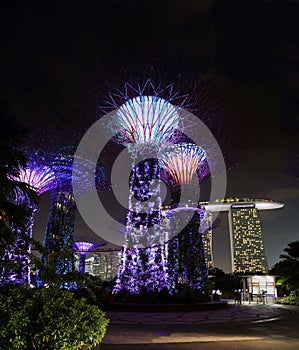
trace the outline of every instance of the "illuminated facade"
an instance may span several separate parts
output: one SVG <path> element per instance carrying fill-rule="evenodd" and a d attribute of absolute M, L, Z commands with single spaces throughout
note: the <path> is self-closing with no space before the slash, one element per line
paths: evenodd
<path fill-rule="evenodd" d="M 268 271 L 268 266 L 263 242 L 260 219 L 255 204 L 240 204 L 236 205 L 232 205 L 229 212 L 229 220 L 232 266 L 233 273 L 243 273 L 266 274 Z"/>
<path fill-rule="evenodd" d="M 213 212 L 228 212 L 229 231 L 230 235 L 231 261 L 232 272 L 240 274 L 266 274 L 268 271 L 268 266 L 265 251 L 260 220 L 259 215 L 259 211 L 264 210 L 270 210 L 282 208 L 284 204 L 274 202 L 270 200 L 243 198 L 228 198 L 200 204 L 205 208 L 206 212 L 213 214 Z"/>

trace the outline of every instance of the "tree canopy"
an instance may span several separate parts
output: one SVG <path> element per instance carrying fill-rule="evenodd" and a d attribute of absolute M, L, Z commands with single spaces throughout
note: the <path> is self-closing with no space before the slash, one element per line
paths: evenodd
<path fill-rule="evenodd" d="M 281 254 L 280 257 L 281 260 L 275 264 L 271 271 L 271 273 L 280 277 L 279 283 L 286 287 L 288 291 L 299 290 L 299 241 L 295 241 L 288 243 L 288 244 L 284 251 L 287 254 Z"/>

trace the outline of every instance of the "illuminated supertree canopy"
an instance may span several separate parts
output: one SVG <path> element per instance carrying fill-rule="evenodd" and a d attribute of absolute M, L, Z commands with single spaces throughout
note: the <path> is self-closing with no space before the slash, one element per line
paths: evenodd
<path fill-rule="evenodd" d="M 30 186 L 40 195 L 45 192 L 49 191 L 57 186 L 57 184 L 54 170 L 50 163 L 47 159 L 44 151 L 38 150 L 40 151 L 33 152 L 29 154 L 29 160 L 26 169 L 21 169 L 20 174 L 15 180 L 26 183 Z"/>
<path fill-rule="evenodd" d="M 153 179 L 160 180 L 160 174 L 158 161 L 147 159 L 135 164 L 139 154 L 157 156 L 158 150 L 168 144 L 174 131 L 179 125 L 181 118 L 177 108 L 168 101 L 158 96 L 156 91 L 152 89 L 153 94 L 142 94 L 147 87 L 154 87 L 148 80 L 143 90 L 138 88 L 139 95 L 131 98 L 127 98 L 125 102 L 119 106 L 112 118 L 110 128 L 117 133 L 117 141 L 128 146 L 133 158 L 132 175 L 130 180 L 129 211 L 127 218 L 125 246 L 123 252 L 122 264 L 120 268 L 117 282 L 116 291 L 124 289 L 132 293 L 137 293 L 144 288 L 152 291 L 170 288 L 168 278 L 164 247 L 164 232 L 162 224 L 160 189 L 159 181 L 153 186 Z M 133 199 L 134 197 L 138 199 L 137 204 Z"/>
<path fill-rule="evenodd" d="M 210 172 L 207 160 L 206 152 L 199 146 L 189 143 L 180 143 L 166 148 L 159 153 L 160 166 L 167 168 L 171 175 L 179 185 L 186 184 L 191 184 L 193 175 L 198 171 L 198 175 L 200 182 Z"/>
<path fill-rule="evenodd" d="M 169 209 L 166 217 L 171 220 L 167 226 L 170 230 L 169 234 L 168 249 L 169 274 L 173 284 L 182 283 L 188 283 L 193 287 L 199 289 L 203 288 L 207 278 L 207 268 L 205 258 L 203 236 L 200 231 L 201 221 L 204 216 L 204 211 L 195 203 L 193 203 L 194 208 L 183 208 Z M 191 192 L 196 191 L 192 187 L 193 176 L 197 174 L 197 183 L 210 173 L 206 153 L 200 146 L 189 143 L 181 143 L 168 147 L 160 152 L 160 164 L 169 171 L 178 186 L 191 186 Z M 177 232 L 176 226 L 184 228 L 172 237 L 173 232 Z M 190 215 L 184 215 L 191 211 Z M 187 203 L 188 207 L 191 204 Z"/>
<path fill-rule="evenodd" d="M 27 151 L 29 160 L 26 168 L 20 170 L 19 176 L 13 178 L 13 180 L 26 183 L 40 195 L 45 192 L 55 188 L 57 185 L 55 174 L 48 160 L 45 152 L 40 150 L 36 151 Z M 32 237 L 32 230 L 34 222 L 34 216 L 37 209 L 37 206 L 22 195 L 17 200 L 27 206 L 31 212 L 31 216 L 26 226 L 25 232 L 22 232 L 19 228 L 15 226 L 13 222 L 11 224 L 16 235 L 16 242 L 15 247 L 12 247 L 7 253 L 8 256 L 18 261 L 18 263 L 22 265 L 22 273 L 19 279 L 18 277 L 19 282 L 30 283 L 30 259 L 31 247 L 30 240 Z M 24 255 L 15 257 L 15 253 L 18 249 L 18 247 L 23 247 Z"/>
<path fill-rule="evenodd" d="M 93 248 L 97 246 L 98 245 L 90 242 L 83 241 L 79 241 L 81 242 L 75 242 L 74 245 L 76 249 L 79 253 L 79 272 L 85 273 L 85 262 L 87 253 Z"/>
<path fill-rule="evenodd" d="M 222 156 L 218 159 L 213 154 L 220 154 L 217 150 L 218 143 L 226 155 L 230 155 L 234 145 L 231 140 L 235 142 L 237 138 L 228 138 L 232 117 L 229 106 L 229 98 L 222 88 L 215 89 L 215 85 L 211 80 L 185 84 L 179 92 L 175 90 L 173 84 L 166 85 L 158 84 L 156 89 L 152 80 L 148 79 L 144 84 L 133 85 L 126 83 L 123 88 L 109 94 L 110 102 L 107 108 L 113 111 L 109 127 L 114 131 L 116 141 L 128 147 L 133 159 L 132 172 L 130 182 L 129 209 L 123 258 L 118 280 L 118 290 L 124 288 L 134 293 L 146 285 L 140 276 L 145 274 L 150 270 L 142 268 L 145 264 L 146 259 L 142 245 L 142 240 L 148 242 L 147 237 L 150 231 L 149 226 L 156 222 L 155 229 L 156 244 L 161 247 L 163 227 L 161 216 L 161 210 L 160 185 L 158 181 L 153 185 L 148 183 L 154 176 L 148 176 L 148 169 L 164 167 L 162 173 L 171 179 L 171 184 L 175 183 L 176 189 L 188 188 L 191 194 L 192 180 L 197 175 L 199 185 L 212 172 L 217 173 L 217 164 L 222 162 Z M 197 279 L 191 281 L 192 266 L 186 271 L 181 269 L 181 278 L 197 288 L 203 288 L 206 272 L 201 232 L 199 235 L 201 208 L 196 206 L 195 215 L 184 233 L 180 235 L 180 247 L 188 247 L 191 253 L 192 244 L 199 239 L 196 249 L 201 256 L 200 262 L 202 266 L 192 267 L 198 270 Z M 214 146 L 208 144 L 213 142 L 208 133 L 200 135 L 204 149 L 192 143 L 192 130 L 197 136 L 198 128 L 194 131 L 194 125 L 188 119 L 188 114 L 191 110 L 216 136 L 217 141 Z M 156 192 L 155 214 L 146 202 L 153 198 Z M 184 220 L 184 214 L 176 212 L 178 222 Z M 161 151 L 168 148 L 173 148 L 171 152 L 163 155 Z M 160 179 L 161 171 L 154 172 L 156 179 Z M 144 156 L 148 158 L 139 162 L 136 166 L 136 162 Z M 182 258 L 186 262 L 188 258 L 186 254 Z M 168 272 L 162 262 L 162 270 Z M 165 163 L 157 160 L 164 157 Z M 156 163 L 151 159 L 151 162 L 149 158 L 156 158 Z M 135 197 L 140 200 L 136 205 Z M 162 255 L 165 259 L 165 247 Z M 169 279 L 166 284 L 170 288 Z"/>
<path fill-rule="evenodd" d="M 131 143 L 140 150 L 146 145 L 151 145 L 155 147 L 162 147 L 168 140 L 170 133 L 179 125 L 180 117 L 176 107 L 171 104 L 167 101 L 156 96 L 139 96 L 132 99 L 130 99 L 118 108 L 117 113 L 117 117 L 113 119 L 113 128 L 119 131 L 125 145 Z"/>

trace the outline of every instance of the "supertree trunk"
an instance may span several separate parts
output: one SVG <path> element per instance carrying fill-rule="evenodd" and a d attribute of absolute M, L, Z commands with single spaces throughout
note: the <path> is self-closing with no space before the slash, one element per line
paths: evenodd
<path fill-rule="evenodd" d="M 74 271 L 73 260 L 66 256 L 73 251 L 73 240 L 74 224 L 76 207 L 72 191 L 54 190 L 51 194 L 51 201 L 49 219 L 44 244 L 46 254 L 43 258 L 44 263 L 46 263 L 45 258 L 51 254 L 56 254 L 55 260 L 56 262 L 56 272 L 59 274 L 63 274 Z"/>
<path fill-rule="evenodd" d="M 143 289 L 150 291 L 159 291 L 164 288 L 168 288 L 168 278 L 165 255 L 164 244 L 164 234 L 161 222 L 161 206 L 159 178 L 159 168 L 157 162 L 149 159 L 134 165 L 130 182 L 129 209 L 127 220 L 126 239 L 123 251 L 122 267 L 119 272 L 117 281 L 116 292 L 123 289 L 133 294 L 137 294 Z"/>
<path fill-rule="evenodd" d="M 187 284 L 196 289 L 203 289 L 208 277 L 202 234 L 200 228 L 200 223 L 201 217 L 199 213 L 193 209 L 191 209 L 194 214 L 189 222 L 185 222 L 186 210 L 180 210 L 173 214 L 172 219 L 176 224 L 184 227 L 177 236 L 173 237 L 169 242 L 168 248 L 169 252 L 168 257 L 169 273 L 173 286 L 175 286 L 179 283 Z M 188 220 L 191 217 L 187 213 Z"/>
<path fill-rule="evenodd" d="M 6 247 L 5 252 L 2 259 L 4 264 L 4 266 L 1 272 L 1 283 L 5 284 L 9 283 L 13 283 L 30 284 L 31 280 L 31 276 L 30 261 L 32 232 L 34 221 L 35 213 L 37 209 L 36 205 L 32 203 L 25 204 L 31 213 L 30 218 L 26 224 L 25 229 L 22 230 L 15 226 L 14 223 L 10 223 L 15 236 L 15 243 Z"/>

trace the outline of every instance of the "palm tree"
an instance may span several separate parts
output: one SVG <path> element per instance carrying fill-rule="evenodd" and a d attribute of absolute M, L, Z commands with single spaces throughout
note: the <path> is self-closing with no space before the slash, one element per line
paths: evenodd
<path fill-rule="evenodd" d="M 7 110 L 0 106 L 0 120 L 1 124 L 0 133 L 0 220 L 0 277 L 5 276 L 5 271 L 21 267 L 14 263 L 11 259 L 4 258 L 11 247 L 16 243 L 15 230 L 17 228 L 19 232 L 24 232 L 29 219 L 31 215 L 30 209 L 26 204 L 29 200 L 33 203 L 37 203 L 38 197 L 35 191 L 26 184 L 15 180 L 18 176 L 21 170 L 25 168 L 27 160 L 26 156 L 22 150 L 22 144 L 27 133 L 26 129 L 7 117 Z M 21 250 L 25 248 L 21 246 L 17 248 Z M 24 237 L 25 241 L 29 238 Z"/>
<path fill-rule="evenodd" d="M 288 254 L 281 254 L 280 257 L 282 260 L 275 264 L 270 273 L 277 275 L 281 278 L 281 283 L 286 286 L 289 291 L 295 290 L 299 290 L 299 241 L 294 241 L 289 243 L 288 243 L 287 247 L 283 250 Z"/>

